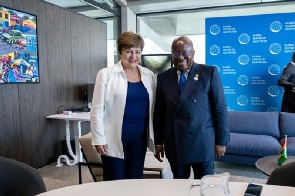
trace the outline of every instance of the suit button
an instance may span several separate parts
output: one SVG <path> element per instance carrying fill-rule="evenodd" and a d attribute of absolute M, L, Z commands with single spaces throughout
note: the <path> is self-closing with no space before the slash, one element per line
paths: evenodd
<path fill-rule="evenodd" d="M 197 100 L 193 100 L 194 103 L 198 101 Z"/>

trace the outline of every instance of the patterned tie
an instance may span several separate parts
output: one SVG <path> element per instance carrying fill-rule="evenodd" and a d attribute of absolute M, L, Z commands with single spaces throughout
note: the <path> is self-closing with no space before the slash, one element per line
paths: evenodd
<path fill-rule="evenodd" d="M 183 89 L 186 82 L 185 72 L 181 72 L 180 78 L 179 81 L 179 87 L 181 91 L 181 93 Z"/>

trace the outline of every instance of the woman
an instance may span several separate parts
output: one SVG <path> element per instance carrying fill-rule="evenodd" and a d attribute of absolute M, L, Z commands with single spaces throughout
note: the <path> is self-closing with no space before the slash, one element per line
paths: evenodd
<path fill-rule="evenodd" d="M 120 57 L 120 61 L 113 66 L 102 69 L 98 72 L 94 89 L 91 111 L 91 121 L 92 143 L 95 147 L 98 153 L 102 155 L 103 171 L 103 177 L 105 181 L 109 180 L 130 179 L 139 179 L 143 177 L 143 172 L 144 162 L 147 146 L 147 140 L 150 143 L 149 148 L 154 152 L 153 139 L 154 137 L 152 123 L 152 110 L 154 102 L 155 80 L 153 72 L 139 65 L 144 44 L 143 38 L 139 35 L 132 32 L 124 32 L 117 40 L 117 47 Z"/>

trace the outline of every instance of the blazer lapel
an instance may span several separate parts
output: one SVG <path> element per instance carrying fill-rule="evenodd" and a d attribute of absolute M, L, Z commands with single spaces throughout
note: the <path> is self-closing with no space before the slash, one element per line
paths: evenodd
<path fill-rule="evenodd" d="M 174 66 L 169 73 L 170 74 L 165 77 L 167 77 L 167 81 L 170 87 L 169 88 L 173 97 L 176 101 L 177 102 L 178 102 L 180 94 L 180 90 L 178 86 L 178 79 L 177 70 Z"/>
<path fill-rule="evenodd" d="M 180 108 L 187 99 L 188 97 L 195 88 L 195 87 L 198 83 L 198 78 L 202 70 L 200 66 L 195 63 L 191 66 L 191 67 L 187 80 L 187 81 L 181 94 L 178 102 L 177 109 L 177 110 L 180 109 Z"/>

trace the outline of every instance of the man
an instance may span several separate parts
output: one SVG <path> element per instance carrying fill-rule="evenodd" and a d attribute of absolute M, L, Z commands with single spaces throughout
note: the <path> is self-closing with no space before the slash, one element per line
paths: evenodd
<path fill-rule="evenodd" d="M 214 158 L 223 156 L 226 150 L 226 146 L 229 141 L 229 132 L 227 122 L 227 108 L 222 83 L 217 68 L 213 66 L 208 66 L 194 63 L 194 50 L 192 41 L 186 37 L 179 37 L 174 40 L 172 44 L 172 51 L 174 67 L 157 75 L 156 100 L 154 114 L 154 124 L 156 151 L 156 157 L 160 162 L 164 156 L 164 146 L 165 148 L 165 154 L 169 162 L 175 179 L 186 179 L 190 177 L 191 166 L 194 172 L 194 178 L 199 179 L 205 175 L 214 174 Z M 178 85 L 178 80 L 182 81 L 183 74 L 186 80 L 182 93 Z"/>
<path fill-rule="evenodd" d="M 287 65 L 284 69 L 282 74 L 277 82 L 280 87 L 281 85 L 284 89 L 284 93 L 282 101 L 281 110 L 281 112 L 286 112 L 295 113 L 295 52 L 294 52 L 292 57 L 292 61 L 289 63 Z"/>

